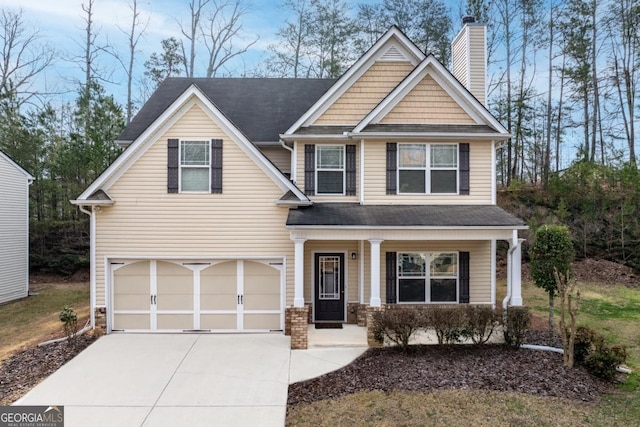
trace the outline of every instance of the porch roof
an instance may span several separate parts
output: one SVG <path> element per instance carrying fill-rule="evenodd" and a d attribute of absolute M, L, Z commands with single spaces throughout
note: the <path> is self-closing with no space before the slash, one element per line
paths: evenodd
<path fill-rule="evenodd" d="M 365 205 L 345 203 L 316 203 L 312 205 L 289 210 L 286 226 L 291 229 L 302 228 L 332 228 L 431 228 L 435 229 L 464 228 L 474 228 L 523 229 L 527 228 L 524 222 L 495 205 Z"/>

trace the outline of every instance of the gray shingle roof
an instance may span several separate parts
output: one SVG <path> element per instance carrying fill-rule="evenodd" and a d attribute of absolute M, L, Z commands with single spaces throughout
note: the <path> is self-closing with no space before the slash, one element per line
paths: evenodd
<path fill-rule="evenodd" d="M 472 125 L 450 124 L 373 124 L 365 127 L 362 132 L 364 133 L 368 132 L 409 133 L 467 133 L 471 134 L 478 133 L 498 133 L 495 129 L 487 125 Z"/>
<path fill-rule="evenodd" d="M 495 205 L 365 205 L 341 203 L 319 203 L 311 206 L 290 210 L 287 221 L 287 226 L 334 226 L 409 227 L 413 226 L 420 227 L 432 226 L 437 227 L 474 226 L 505 227 L 517 227 L 525 225 L 523 221 Z"/>
<path fill-rule="evenodd" d="M 285 131 L 333 85 L 335 79 L 243 78 L 168 78 L 161 84 L 123 132 L 117 140 L 132 141 L 138 137 L 187 89 L 194 83 L 252 142 L 278 141 L 280 133 Z"/>
<path fill-rule="evenodd" d="M 343 126 L 321 125 L 311 125 L 313 126 L 301 127 L 293 134 L 298 135 L 340 135 L 344 132 L 349 132 L 353 130 L 354 126 Z"/>

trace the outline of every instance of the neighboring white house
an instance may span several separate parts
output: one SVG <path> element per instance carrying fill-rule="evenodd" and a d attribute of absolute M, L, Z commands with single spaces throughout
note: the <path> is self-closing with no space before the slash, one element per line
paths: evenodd
<path fill-rule="evenodd" d="M 29 256 L 29 186 L 34 178 L 26 171 L 0 150 L 0 303 L 2 303 L 27 296 L 29 288 L 29 266 L 28 262 Z"/>

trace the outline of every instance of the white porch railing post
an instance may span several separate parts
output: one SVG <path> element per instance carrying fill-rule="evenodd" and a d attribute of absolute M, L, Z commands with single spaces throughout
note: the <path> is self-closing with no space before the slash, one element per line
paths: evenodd
<path fill-rule="evenodd" d="M 518 243 L 515 249 L 512 254 L 511 260 L 512 264 L 511 272 L 512 280 L 512 287 L 511 306 L 522 306 L 523 302 L 521 288 L 521 253 L 522 243 L 526 239 L 518 239 Z"/>
<path fill-rule="evenodd" d="M 304 307 L 304 243 L 307 239 L 295 238 L 294 240 L 294 272 L 295 270 L 294 279 L 294 300 L 293 307 Z"/>
<path fill-rule="evenodd" d="M 371 245 L 371 281 L 370 304 L 371 307 L 381 307 L 380 290 L 380 247 L 383 240 L 381 239 L 370 239 L 369 241 Z"/>

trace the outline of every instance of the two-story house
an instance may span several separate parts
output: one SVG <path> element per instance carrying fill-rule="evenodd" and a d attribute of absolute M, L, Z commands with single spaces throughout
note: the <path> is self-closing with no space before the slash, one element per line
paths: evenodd
<path fill-rule="evenodd" d="M 92 321 L 110 331 L 259 331 L 284 330 L 292 335 L 292 348 L 306 348 L 306 322 L 345 322 L 365 324 L 367 316 L 385 304 L 496 304 L 496 241 L 509 241 L 509 302 L 521 306 L 519 230 L 526 228 L 523 222 L 496 206 L 495 152 L 510 134 L 485 108 L 486 67 L 485 26 L 468 21 L 453 42 L 453 75 L 431 55 L 426 55 L 394 26 L 339 79 L 169 78 L 161 85 L 118 139 L 127 150 L 74 202 L 91 217 L 91 269 Z"/>

